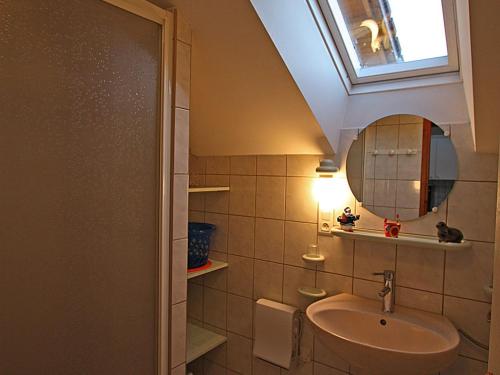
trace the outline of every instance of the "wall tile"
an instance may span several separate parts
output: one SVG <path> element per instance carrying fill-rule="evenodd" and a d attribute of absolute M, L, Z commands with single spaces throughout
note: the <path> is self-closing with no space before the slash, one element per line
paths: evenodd
<path fill-rule="evenodd" d="M 397 273 L 396 275 L 397 285 L 409 287 L 434 292 L 443 293 L 444 263 L 444 251 L 424 249 L 406 246 L 398 246 L 397 257 Z"/>
<path fill-rule="evenodd" d="M 397 155 L 397 175 L 399 180 L 420 180 L 421 176 L 421 167 L 422 155 L 420 151 L 415 155 Z"/>
<path fill-rule="evenodd" d="M 386 218 L 394 220 L 396 219 L 396 209 L 397 208 L 393 207 L 373 206 L 373 212 L 377 214 L 378 216 L 382 218 Z"/>
<path fill-rule="evenodd" d="M 368 154 L 368 152 L 365 156 L 363 172 L 365 178 L 368 179 L 374 179 L 376 174 L 375 175 L 376 159 L 380 156 L 375 156 L 372 154 Z M 368 144 L 368 139 L 365 145 L 367 153 L 368 151 L 372 151 L 375 149 L 368 150 L 370 146 Z M 379 166 L 380 168 L 380 163 Z"/>
<path fill-rule="evenodd" d="M 288 370 L 282 368 L 281 371 L 281 375 L 313 375 L 313 362 L 309 362 L 303 363 L 305 362 L 299 362 L 297 366 Z"/>
<path fill-rule="evenodd" d="M 255 231 L 255 258 L 281 263 L 283 263 L 284 255 L 284 222 L 281 220 L 274 220 L 270 219 L 256 218 Z"/>
<path fill-rule="evenodd" d="M 374 175 L 375 179 L 390 179 L 394 180 L 397 179 L 397 171 L 398 159 L 396 156 L 386 155 L 379 155 L 373 158 L 375 162 Z M 378 149 L 382 149 L 380 148 L 377 146 Z"/>
<path fill-rule="evenodd" d="M 227 363 L 227 343 L 225 343 L 207 353 L 204 357 L 208 362 L 211 362 L 220 366 L 226 367 Z M 227 337 L 227 331 L 205 323 L 204 328 L 213 332 Z"/>
<path fill-rule="evenodd" d="M 393 115 L 384 117 L 376 121 L 376 125 L 396 125 L 400 123 L 400 116 L 399 114 L 397 115 Z"/>
<path fill-rule="evenodd" d="M 205 212 L 203 211 L 199 211 L 189 210 L 188 215 L 189 222 L 204 222 L 205 218 Z"/>
<path fill-rule="evenodd" d="M 177 107 L 188 109 L 190 108 L 190 89 L 191 71 L 190 73 L 191 65 L 191 47 L 186 44 L 181 42 L 177 42 L 176 71 L 176 82 L 175 105 Z"/>
<path fill-rule="evenodd" d="M 190 320 L 199 324 L 205 309 L 204 325 L 209 329 L 225 333 L 226 326 L 235 339 L 245 340 L 248 359 L 243 366 L 235 361 L 226 369 L 226 348 L 229 352 L 229 344 L 207 355 L 205 363 L 212 364 L 207 373 L 236 375 L 253 368 L 253 374 L 285 374 L 312 375 L 313 363 L 309 362 L 291 371 L 282 370 L 268 363 L 252 358 L 251 351 L 252 320 L 254 299 L 265 298 L 304 308 L 313 301 L 298 294 L 297 289 L 301 286 L 314 286 L 324 288 L 331 294 L 345 291 L 376 300 L 380 300 L 377 295 L 383 285 L 381 277 L 372 277 L 371 272 L 396 268 L 396 304 L 440 314 L 443 309 L 442 285 L 446 286 L 447 299 L 454 298 L 450 295 L 462 296 L 473 300 L 455 299 L 462 303 L 459 308 L 448 301 L 447 307 L 450 318 L 462 320 L 453 316 L 460 310 L 479 321 L 487 311 L 488 304 L 476 301 L 482 299 L 482 284 L 489 282 L 492 244 L 480 242 L 469 252 L 455 253 L 446 255 L 446 273 L 443 253 L 423 249 L 397 248 L 397 265 L 395 247 L 385 248 L 377 244 L 317 235 L 317 205 L 312 196 L 312 184 L 314 173 L 319 156 L 276 156 L 265 156 L 234 158 L 228 163 L 229 158 L 197 158 L 191 155 L 191 170 L 203 170 L 205 161 L 210 172 L 206 179 L 206 185 L 227 185 L 232 171 L 231 181 L 242 177 L 248 179 L 238 181 L 240 187 L 252 187 L 245 195 L 236 185 L 236 209 L 244 209 L 233 216 L 244 217 L 238 222 L 233 222 L 232 246 L 238 250 L 253 248 L 240 245 L 255 240 L 255 251 L 227 255 L 223 235 L 220 244 L 211 250 L 211 258 L 229 261 L 229 268 L 189 282 L 188 304 Z M 483 212 L 483 207 L 462 208 L 460 213 L 444 201 L 437 214 L 429 214 L 420 219 L 403 222 L 402 232 L 436 236 L 435 223 L 446 220 L 447 209 L 451 216 L 470 216 L 470 212 Z M 206 214 L 192 209 L 190 215 L 215 224 L 222 229 L 227 221 L 226 233 L 229 238 L 229 206 L 234 210 L 234 185 L 231 193 L 222 193 L 216 201 L 213 194 L 206 194 Z M 327 353 L 321 353 L 321 344 L 317 341 L 314 345 L 315 371 L 320 374 L 347 372 L 350 366 L 323 348 Z M 268 203 L 259 203 L 259 192 L 265 191 L 262 181 L 267 180 L 272 187 L 278 186 L 286 212 L 276 219 L 261 211 L 267 209 L 276 199 L 268 199 Z M 317 242 L 326 259 L 325 264 L 307 269 L 301 258 L 308 244 Z M 368 212 L 353 201 L 350 205 L 362 218 L 356 227 L 382 230 L 383 219 Z M 484 360 L 487 356 L 484 352 L 462 343 L 461 351 L 463 355 Z M 203 290 L 217 294 L 222 301 L 208 309 Z M 413 135 L 404 136 L 405 129 L 400 129 L 399 142 L 414 142 Z M 312 332 L 305 340 L 304 350 L 313 350 Z M 482 336 L 482 326 L 474 326 L 469 329 Z M 475 185 L 480 191 L 475 191 L 474 196 L 483 194 L 484 186 Z M 295 177 L 283 178 L 287 172 Z M 456 202 L 464 201 L 462 193 Z M 487 201 L 495 201 L 496 194 Z M 211 317 L 208 311 L 217 311 Z M 255 231 L 251 231 L 254 219 Z M 203 280 L 205 287 L 198 285 Z M 400 214 L 404 215 L 403 209 L 399 209 Z M 276 181 L 284 181 L 280 186 Z"/>
<path fill-rule="evenodd" d="M 191 45 L 191 28 L 188 22 L 184 17 L 184 16 L 179 14 L 179 12 L 177 12 L 176 22 L 177 40 L 181 41 L 187 44 Z"/>
<path fill-rule="evenodd" d="M 317 375 L 345 375 L 346 373 L 334 368 L 329 367 L 324 365 L 320 363 L 314 363 L 314 374 Z"/>
<path fill-rule="evenodd" d="M 206 375 L 226 375 L 228 374 L 226 369 L 222 366 L 216 363 L 206 360 L 203 363 L 203 374 Z"/>
<path fill-rule="evenodd" d="M 214 260 L 222 261 L 223 262 L 227 262 L 228 260 L 228 254 L 224 252 L 212 251 L 210 251 L 210 258 Z"/>
<path fill-rule="evenodd" d="M 494 242 L 496 212 L 495 207 L 497 187 L 496 183 L 482 182 L 469 182 L 457 181 L 454 186 L 448 198 L 448 226 L 455 227 L 461 229 L 467 239 L 490 242 Z M 471 220 L 472 215 L 478 215 L 479 220 Z"/>
<path fill-rule="evenodd" d="M 175 119 L 174 142 L 174 173 L 180 173 L 185 174 L 189 173 L 188 163 L 189 159 L 189 111 L 184 109 L 176 108 L 175 111 Z"/>
<path fill-rule="evenodd" d="M 349 363 L 339 357 L 329 349 L 315 336 L 314 343 L 314 361 L 318 362 L 345 372 L 349 372 Z"/>
<path fill-rule="evenodd" d="M 230 158 L 228 157 L 223 157 L 216 156 L 212 157 L 207 157 L 206 160 L 206 174 L 216 174 L 229 175 L 230 173 Z"/>
<path fill-rule="evenodd" d="M 262 156 L 257 156 L 257 175 L 268 176 L 286 176 L 286 156 L 282 155 L 264 155 Z"/>
<path fill-rule="evenodd" d="M 303 176 L 316 177 L 316 169 L 319 165 L 319 162 L 321 158 L 319 155 L 287 155 L 287 176 Z"/>
<path fill-rule="evenodd" d="M 374 191 L 373 204 L 374 206 L 395 207 L 396 203 L 396 196 L 397 180 L 374 180 Z"/>
<path fill-rule="evenodd" d="M 354 278 L 353 281 L 353 294 L 358 296 L 367 298 L 376 300 L 374 299 L 382 300 L 378 296 L 378 292 L 382 289 L 383 285 L 384 285 L 382 281 L 378 282 L 365 280 Z"/>
<path fill-rule="evenodd" d="M 445 284 L 445 293 L 450 295 L 489 302 L 489 298 L 484 291 L 484 287 L 492 284 L 493 269 L 494 244 L 487 243 L 473 242 L 473 249 L 456 252 L 447 252 L 446 257 Z"/>
<path fill-rule="evenodd" d="M 282 295 L 283 285 L 283 276 L 284 268 L 282 264 L 271 262 L 258 260 L 256 259 L 254 263 L 254 299 L 256 300 L 262 298 L 269 299 L 274 301 L 281 302 L 283 297 Z"/>
<path fill-rule="evenodd" d="M 315 287 L 315 271 L 302 268 L 284 265 L 284 270 L 283 300 L 283 303 L 298 307 L 303 310 L 311 303 L 313 302 L 311 299 L 301 295 L 297 291 L 299 287 Z"/>
<path fill-rule="evenodd" d="M 256 175 L 256 156 L 232 156 L 230 159 L 230 173 L 233 175 Z"/>
<path fill-rule="evenodd" d="M 172 367 L 176 367 L 180 365 L 185 362 L 186 354 L 186 303 L 184 302 L 172 306 L 171 316 L 172 326 L 172 330 L 171 335 L 172 339 L 171 352 L 171 359 Z"/>
<path fill-rule="evenodd" d="M 408 114 L 400 114 L 399 117 L 399 121 L 401 125 L 404 124 L 421 124 L 423 123 L 423 119 L 421 116 Z"/>
<path fill-rule="evenodd" d="M 342 293 L 348 293 L 352 295 L 353 279 L 350 277 L 334 274 L 323 272 L 317 272 L 316 277 L 316 287 L 325 290 L 328 294 L 330 296 L 336 295 Z"/>
<path fill-rule="evenodd" d="M 255 226 L 255 218 L 251 217 L 237 216 L 229 215 L 229 228 L 228 251 L 231 254 L 242 255 L 240 256 L 254 257 Z"/>
<path fill-rule="evenodd" d="M 397 209 L 402 208 L 419 208 L 420 204 L 420 181 L 407 181 L 397 180 L 396 207 Z"/>
<path fill-rule="evenodd" d="M 374 198 L 375 186 L 375 180 L 372 178 L 366 178 L 363 183 L 363 198 L 362 196 L 364 206 L 373 206 L 374 202 L 375 202 Z M 357 197 L 360 198 L 361 200 L 361 197 Z"/>
<path fill-rule="evenodd" d="M 396 286 L 395 303 L 399 305 L 412 308 L 430 312 L 438 314 L 442 314 L 442 295 L 440 294 L 428 292 Z"/>
<path fill-rule="evenodd" d="M 253 337 L 253 300 L 251 299 L 234 295 L 228 293 L 227 318 L 227 327 L 228 331 L 250 338 Z"/>
<path fill-rule="evenodd" d="M 218 213 L 227 214 L 229 210 L 229 196 L 230 196 L 228 192 L 213 192 L 205 195 L 205 208 L 206 212 Z M 229 176 L 225 175 L 206 175 L 206 186 L 229 186 L 230 182 L 229 180 Z"/>
<path fill-rule="evenodd" d="M 286 264 L 295 265 L 307 268 L 311 268 L 315 269 L 315 264 L 307 263 L 302 259 L 302 255 L 306 253 L 310 244 L 317 244 L 317 227 L 315 224 L 292 222 L 287 221 L 285 224 L 285 242 L 284 261 Z"/>
<path fill-rule="evenodd" d="M 317 203 L 314 198 L 313 193 L 314 178 L 296 177 L 288 177 L 286 184 L 286 220 L 317 223 Z"/>
<path fill-rule="evenodd" d="M 187 238 L 188 207 L 188 175 L 175 175 L 173 185 L 173 206 L 172 235 L 173 239 Z"/>
<path fill-rule="evenodd" d="M 317 266 L 317 270 L 352 276 L 353 270 L 353 264 L 354 242 L 353 240 L 345 239 L 328 235 L 324 236 L 319 234 L 318 239 L 319 253 L 325 256 L 325 262 Z"/>
<path fill-rule="evenodd" d="M 401 233 L 408 233 L 415 234 L 437 236 L 437 230 L 435 226 L 438 222 L 442 221 L 446 222 L 447 200 L 444 200 L 439 207 L 437 213 L 429 212 L 424 216 L 414 220 L 402 222 Z"/>
<path fill-rule="evenodd" d="M 403 149 L 421 149 L 422 145 L 423 131 L 423 122 L 421 118 L 414 120 L 417 122 L 412 122 L 399 127 L 398 148 Z"/>
<path fill-rule="evenodd" d="M 253 374 L 256 375 L 280 375 L 280 367 L 255 357 L 253 359 Z"/>
<path fill-rule="evenodd" d="M 377 126 L 376 131 L 376 148 L 382 150 L 397 149 L 398 145 L 399 133 L 399 123 L 398 125 L 384 126 Z"/>
<path fill-rule="evenodd" d="M 192 187 L 200 187 L 205 186 L 205 174 L 198 174 L 190 172 L 189 175 L 189 186 Z M 191 156 L 190 159 L 191 161 Z"/>
<path fill-rule="evenodd" d="M 212 272 L 207 274 L 203 277 L 203 285 L 210 288 L 215 289 L 222 291 L 227 291 L 227 269 L 221 269 L 216 272 Z M 216 259 L 212 256 L 211 258 L 215 260 L 220 260 L 225 261 L 221 259 Z M 220 254 L 219 252 L 215 254 Z"/>
<path fill-rule="evenodd" d="M 188 195 L 188 204 L 189 210 L 204 211 L 205 211 L 205 198 L 206 194 L 192 193 Z M 191 185 L 191 181 L 189 186 L 203 186 L 205 185 L 204 178 L 203 179 L 203 183 L 198 185 L 194 184 L 195 185 Z M 190 182 L 193 176 L 194 175 L 189 175 L 190 180 Z"/>
<path fill-rule="evenodd" d="M 286 179 L 285 177 L 265 176 L 258 176 L 256 184 L 256 216 L 261 217 L 279 219 L 284 219 L 285 215 L 285 191 Z"/>
<path fill-rule="evenodd" d="M 358 201 L 356 204 L 356 214 L 360 214 L 360 219 L 356 223 L 356 227 L 362 229 L 366 229 L 383 230 L 383 221 L 384 219 L 365 208 L 361 206 L 361 205 Z"/>
<path fill-rule="evenodd" d="M 389 244 L 381 244 L 368 241 L 356 240 L 354 246 L 354 276 L 360 278 L 376 281 L 381 281 L 382 277 L 373 275 L 374 272 L 381 272 L 385 270 L 396 270 L 396 246 Z"/>
<path fill-rule="evenodd" d="M 441 372 L 442 375 L 485 375 L 487 371 L 487 365 L 486 363 L 471 359 L 462 357 L 459 357 L 457 361 L 449 368 Z"/>
<path fill-rule="evenodd" d="M 398 215 L 401 222 L 406 221 L 415 220 L 413 219 L 419 218 L 419 209 L 417 208 L 402 208 L 398 207 L 397 210 Z"/>
<path fill-rule="evenodd" d="M 214 224 L 216 226 L 216 230 L 213 232 L 210 243 L 210 250 L 213 251 L 223 252 L 227 252 L 228 239 L 229 223 L 229 219 L 228 215 L 223 214 L 211 213 L 207 212 L 204 219 L 206 223 Z"/>
<path fill-rule="evenodd" d="M 498 155 L 494 154 L 489 154 L 479 153 L 474 151 L 472 132 L 469 124 L 458 124 L 451 127 L 451 138 L 452 142 L 455 147 L 458 161 L 459 172 L 458 179 L 462 181 L 497 181 L 497 171 Z"/>
<path fill-rule="evenodd" d="M 206 164 L 207 158 L 203 157 L 195 156 L 197 155 L 190 154 L 189 157 L 189 173 L 192 174 L 205 175 L 206 173 Z"/>
<path fill-rule="evenodd" d="M 239 335 L 228 332 L 227 351 L 227 364 L 228 368 L 239 373 L 243 375 L 252 375 L 252 340 Z"/>
<path fill-rule="evenodd" d="M 230 206 L 229 210 L 231 214 L 236 215 L 251 216 L 255 216 L 256 178 L 255 176 L 238 176 L 234 175 L 230 177 L 230 184 L 231 190 L 229 195 L 230 197 Z"/>
<path fill-rule="evenodd" d="M 449 296 L 444 296 L 444 315 L 448 317 L 454 324 L 457 329 L 461 329 L 477 340 L 487 345 L 489 342 L 489 324 L 487 320 L 487 315 L 491 308 L 489 303 L 478 302 Z M 466 339 L 461 339 L 461 354 L 478 359 L 487 360 L 488 354 L 480 349 L 471 344 Z"/>
<path fill-rule="evenodd" d="M 249 258 L 232 255 L 229 255 L 228 260 L 229 265 L 228 270 L 228 291 L 234 294 L 250 298 L 253 296 L 253 259 Z"/>
<path fill-rule="evenodd" d="M 189 317 L 201 321 L 203 320 L 203 286 L 190 282 L 188 283 L 187 300 L 187 312 Z"/>
<path fill-rule="evenodd" d="M 204 288 L 204 295 L 203 308 L 204 322 L 214 326 L 222 329 L 226 329 L 227 316 L 226 312 L 227 294 L 221 291 L 209 288 Z"/>
<path fill-rule="evenodd" d="M 187 296 L 187 245 L 187 239 L 180 240 L 174 240 L 172 243 L 172 282 L 171 286 L 172 290 L 172 303 L 175 304 L 186 300 Z"/>

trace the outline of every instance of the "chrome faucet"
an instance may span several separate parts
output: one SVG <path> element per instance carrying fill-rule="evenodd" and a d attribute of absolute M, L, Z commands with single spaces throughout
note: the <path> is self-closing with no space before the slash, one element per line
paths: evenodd
<path fill-rule="evenodd" d="M 382 272 L 376 272 L 372 275 L 380 275 L 384 276 L 384 286 L 382 290 L 378 293 L 379 297 L 383 298 L 383 311 L 388 313 L 392 313 L 394 309 L 394 282 L 395 272 L 391 270 L 385 270 Z"/>

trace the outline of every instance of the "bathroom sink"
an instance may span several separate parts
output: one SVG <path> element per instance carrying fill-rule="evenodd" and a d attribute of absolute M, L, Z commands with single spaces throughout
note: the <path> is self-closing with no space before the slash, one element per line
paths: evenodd
<path fill-rule="evenodd" d="M 456 329 L 444 316 L 397 306 L 393 313 L 382 313 L 381 302 L 343 293 L 311 304 L 306 310 L 306 314 L 319 340 L 333 352 L 353 366 L 356 374 L 385 375 L 419 375 L 434 374 L 452 364 L 457 357 L 460 339 Z"/>

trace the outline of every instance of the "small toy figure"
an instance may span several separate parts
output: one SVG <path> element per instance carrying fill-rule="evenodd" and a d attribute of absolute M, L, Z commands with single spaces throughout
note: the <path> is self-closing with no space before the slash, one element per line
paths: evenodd
<path fill-rule="evenodd" d="M 337 217 L 337 222 L 339 222 L 342 230 L 352 232 L 355 225 L 355 221 L 359 220 L 360 216 L 361 215 L 356 215 L 352 214 L 350 207 L 346 207 L 344 210 L 342 215 Z"/>
<path fill-rule="evenodd" d="M 464 237 L 462 232 L 460 230 L 455 228 L 449 227 L 444 222 L 440 222 L 435 226 L 438 230 L 438 234 L 439 242 L 444 242 L 461 243 Z"/>
<path fill-rule="evenodd" d="M 392 221 L 389 221 L 386 217 L 384 220 L 384 232 L 386 237 L 398 238 L 399 232 L 401 228 L 401 225 L 399 219 L 399 215 L 396 215 L 396 222 Z"/>

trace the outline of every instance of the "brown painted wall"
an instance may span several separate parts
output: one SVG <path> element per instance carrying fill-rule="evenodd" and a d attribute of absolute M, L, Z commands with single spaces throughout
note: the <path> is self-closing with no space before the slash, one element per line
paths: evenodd
<path fill-rule="evenodd" d="M 190 148 L 194 155 L 205 155 L 284 154 L 288 153 L 305 154 L 332 153 L 331 148 L 313 114 L 252 6 L 249 0 L 151 0 L 161 6 L 176 6 L 192 25 L 192 71 L 190 129 Z"/>
<path fill-rule="evenodd" d="M 160 29 L 158 25 L 97 0 L 54 0 L 47 2 L 7 0 L 0 2 L 0 148 L 0 374 L 154 374 L 156 363 L 155 302 L 156 297 L 159 128 Z"/>
<path fill-rule="evenodd" d="M 498 46 L 498 34 L 500 30 L 498 20 L 498 14 L 500 14 L 500 2 L 496 0 L 470 0 L 470 17 L 472 60 L 474 92 L 475 125 L 476 131 L 476 144 L 479 151 L 493 153 L 498 152 L 498 145 L 500 133 L 500 125 L 497 121 L 500 117 L 500 109 L 498 105 L 500 98 L 498 87 L 500 83 L 500 77 L 498 70 L 500 63 L 500 50 Z"/>

